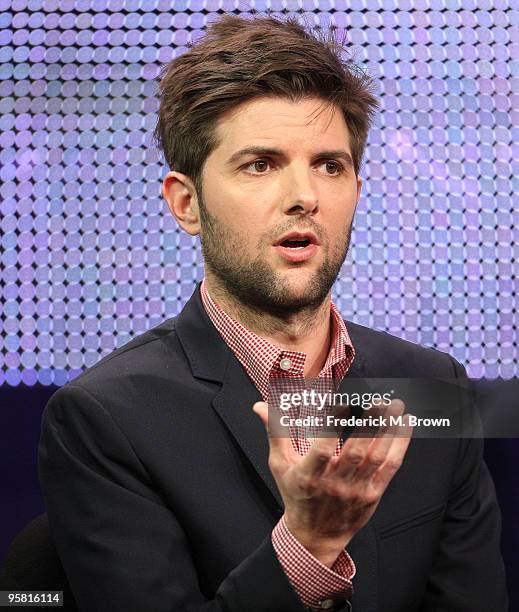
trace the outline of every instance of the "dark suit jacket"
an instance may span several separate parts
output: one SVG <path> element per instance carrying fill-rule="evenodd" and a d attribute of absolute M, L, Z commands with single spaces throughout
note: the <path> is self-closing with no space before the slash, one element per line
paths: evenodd
<path fill-rule="evenodd" d="M 40 476 L 52 534 L 80 609 L 90 612 L 170 611 L 297 612 L 304 610 L 280 567 L 270 541 L 271 530 L 283 513 L 282 501 L 268 466 L 268 443 L 262 423 L 250 408 L 261 397 L 244 370 L 207 317 L 197 289 L 180 315 L 129 342 L 59 390 L 51 399 L 44 414 L 39 458 Z M 413 439 L 403 465 L 385 493 L 375 515 L 347 547 L 357 566 L 352 604 L 356 612 L 502 611 L 506 609 L 504 571 L 499 549 L 500 518 L 491 481 L 482 460 L 482 441 L 469 439 Z M 447 355 L 347 321 L 348 330 L 358 354 L 347 377 L 464 377 L 463 367 Z"/>

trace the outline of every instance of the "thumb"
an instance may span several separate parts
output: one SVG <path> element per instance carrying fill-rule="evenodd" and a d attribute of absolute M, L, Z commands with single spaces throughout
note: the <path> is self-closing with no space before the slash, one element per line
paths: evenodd
<path fill-rule="evenodd" d="M 269 427 L 269 411 L 267 402 L 259 401 L 252 406 L 253 411 L 257 414 L 264 424 L 269 441 L 270 453 L 275 456 L 292 457 L 296 455 L 291 443 L 288 428 L 281 427 L 277 422 L 275 416 L 271 421 L 273 427 Z"/>
<path fill-rule="evenodd" d="M 263 423 L 268 433 L 268 406 L 266 402 L 260 401 L 255 403 L 252 407 L 253 411 L 259 416 Z"/>

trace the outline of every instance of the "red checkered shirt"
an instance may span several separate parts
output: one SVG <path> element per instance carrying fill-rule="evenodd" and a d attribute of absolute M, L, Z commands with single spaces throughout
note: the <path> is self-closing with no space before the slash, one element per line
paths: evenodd
<path fill-rule="evenodd" d="M 356 569 L 353 561 L 345 549 L 339 556 L 330 569 L 308 552 L 289 531 L 283 516 L 272 531 L 272 544 L 280 563 L 292 586 L 304 605 L 310 608 L 322 609 L 330 605 L 331 600 L 339 600 L 352 597 L 352 582 Z M 214 301 L 209 294 L 204 280 L 201 285 L 201 298 L 206 312 L 220 334 L 242 365 L 261 395 L 264 401 L 268 401 L 269 384 L 272 380 L 287 377 L 303 379 L 306 354 L 302 352 L 288 351 L 277 347 L 246 328 L 223 311 Z M 355 352 L 343 320 L 333 302 L 331 308 L 332 337 L 328 356 L 318 377 L 327 380 L 342 380 L 354 359 Z M 306 437 L 299 438 L 291 437 L 293 446 L 301 455 L 309 451 L 310 443 Z M 289 359 L 292 365 L 288 371 L 281 368 L 279 363 L 284 359 Z"/>

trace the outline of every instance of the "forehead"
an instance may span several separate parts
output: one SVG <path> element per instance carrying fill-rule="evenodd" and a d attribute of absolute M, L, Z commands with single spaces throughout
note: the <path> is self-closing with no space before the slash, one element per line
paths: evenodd
<path fill-rule="evenodd" d="M 287 98 L 265 96 L 245 102 L 232 109 L 219 118 L 216 125 L 218 148 L 228 151 L 244 144 L 274 144 L 298 147 L 313 145 L 326 148 L 345 147 L 350 150 L 349 132 L 340 108 L 319 98 L 309 97 L 296 101 Z"/>

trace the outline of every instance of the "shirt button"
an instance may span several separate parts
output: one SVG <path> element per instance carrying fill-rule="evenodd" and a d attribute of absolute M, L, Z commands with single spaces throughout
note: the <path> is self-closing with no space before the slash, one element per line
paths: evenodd
<path fill-rule="evenodd" d="M 327 610 L 332 608 L 334 605 L 334 601 L 331 599 L 326 599 L 320 602 L 320 607 Z"/>
<path fill-rule="evenodd" d="M 288 358 L 284 358 L 280 361 L 279 365 L 282 370 L 287 371 L 291 369 L 292 365 L 292 361 Z"/>

